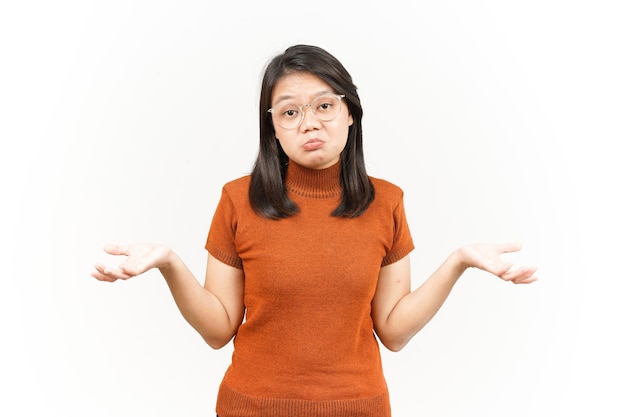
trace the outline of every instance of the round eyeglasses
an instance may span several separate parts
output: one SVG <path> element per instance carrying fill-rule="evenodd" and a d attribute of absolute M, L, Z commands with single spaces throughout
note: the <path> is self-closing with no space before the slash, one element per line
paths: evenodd
<path fill-rule="evenodd" d="M 294 129 L 300 126 L 304 118 L 304 107 L 310 107 L 312 115 L 318 120 L 324 122 L 329 122 L 334 120 L 341 114 L 341 101 L 346 95 L 330 94 L 326 94 L 315 99 L 312 103 L 303 105 L 298 105 L 292 102 L 288 102 L 280 103 L 267 111 L 272 114 L 273 121 L 282 128 L 287 130 Z"/>

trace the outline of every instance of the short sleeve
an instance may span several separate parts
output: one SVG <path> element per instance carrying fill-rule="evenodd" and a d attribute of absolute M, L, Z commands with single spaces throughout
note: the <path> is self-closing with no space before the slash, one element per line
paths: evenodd
<path fill-rule="evenodd" d="M 241 269 L 243 268 L 242 261 L 238 254 L 236 247 L 237 216 L 236 208 L 225 187 L 224 187 L 218 204 L 211 223 L 205 247 L 211 255 L 220 261 L 228 265 Z"/>
<path fill-rule="evenodd" d="M 381 266 L 385 266 L 393 263 L 403 258 L 407 255 L 414 249 L 414 245 L 407 221 L 403 200 L 403 194 L 401 193 L 400 197 L 393 211 L 394 233 L 393 242 L 392 246 L 385 257 L 383 259 Z"/>

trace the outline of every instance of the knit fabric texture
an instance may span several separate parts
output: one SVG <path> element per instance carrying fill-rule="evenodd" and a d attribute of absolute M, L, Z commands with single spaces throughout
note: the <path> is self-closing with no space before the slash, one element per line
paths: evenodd
<path fill-rule="evenodd" d="M 356 218 L 341 218 L 330 216 L 341 200 L 340 164 L 321 170 L 311 170 L 290 162 L 285 179 L 290 198 L 299 206 L 299 213 L 286 219 L 274 220 L 263 218 L 252 210 L 247 196 L 251 177 L 245 176 L 225 184 L 208 234 L 206 249 L 220 261 L 243 270 L 245 277 L 244 304 L 247 312 L 235 338 L 232 360 L 220 387 L 216 409 L 220 417 L 349 417 L 390 417 L 390 403 L 371 315 L 371 305 L 381 267 L 400 260 L 414 248 L 405 215 L 402 189 L 382 179 L 371 178 L 377 195 L 365 213 Z"/>

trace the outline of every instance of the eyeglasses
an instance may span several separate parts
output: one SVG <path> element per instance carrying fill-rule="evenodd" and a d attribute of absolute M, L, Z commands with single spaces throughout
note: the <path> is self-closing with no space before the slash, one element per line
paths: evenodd
<path fill-rule="evenodd" d="M 341 101 L 346 95 L 328 94 L 316 98 L 311 104 L 299 105 L 289 102 L 281 103 L 275 107 L 268 110 L 272 115 L 274 123 L 286 130 L 294 129 L 300 126 L 304 118 L 304 107 L 310 107 L 312 115 L 318 120 L 324 122 L 329 122 L 334 120 L 341 114 Z"/>

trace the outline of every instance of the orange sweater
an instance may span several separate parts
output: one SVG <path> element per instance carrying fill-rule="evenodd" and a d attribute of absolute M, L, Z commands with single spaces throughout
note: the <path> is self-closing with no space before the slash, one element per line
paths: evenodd
<path fill-rule="evenodd" d="M 414 248 L 405 216 L 402 189 L 386 181 L 372 178 L 377 196 L 364 214 L 355 219 L 337 218 L 329 215 L 340 202 L 340 163 L 323 170 L 309 170 L 292 162 L 289 166 L 286 182 L 291 197 L 301 211 L 288 219 L 271 220 L 260 217 L 251 208 L 248 199 L 249 175 L 225 184 L 209 232 L 206 248 L 216 259 L 245 271 L 245 319 L 235 338 L 232 362 L 225 375 L 218 394 L 217 413 L 222 417 L 292 416 L 323 417 L 390 417 L 389 398 L 371 318 L 371 302 L 375 292 L 380 268 L 404 257 Z"/>

